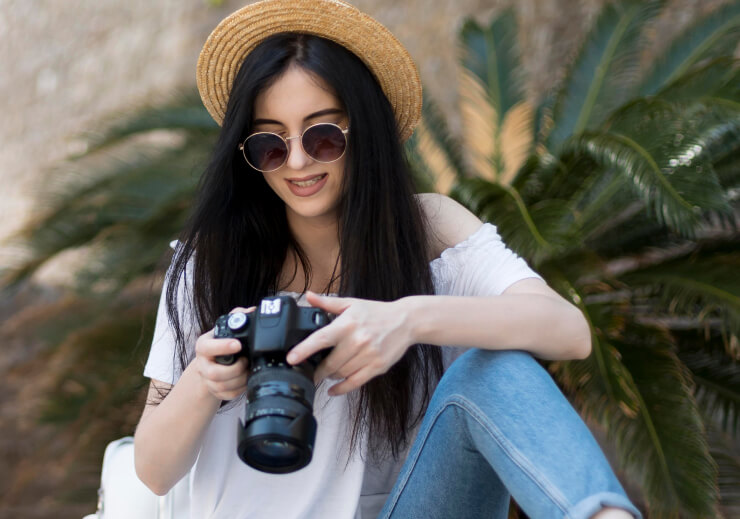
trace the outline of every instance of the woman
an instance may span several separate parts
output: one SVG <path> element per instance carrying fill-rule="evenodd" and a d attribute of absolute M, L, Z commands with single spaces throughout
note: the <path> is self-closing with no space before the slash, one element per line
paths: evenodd
<path fill-rule="evenodd" d="M 149 399 L 136 433 L 136 466 L 140 479 L 160 495 L 188 474 L 192 517 L 484 517 L 506 517 L 510 493 L 531 517 L 639 517 L 583 423 L 532 355 L 545 359 L 584 358 L 590 352 L 590 331 L 581 313 L 552 290 L 501 242 L 496 230 L 450 199 L 436 194 L 415 195 L 401 146 L 419 120 L 422 94 L 415 65 L 401 44 L 378 22 L 338 0 L 268 0 L 244 7 L 220 23 L 207 40 L 198 63 L 199 88 L 207 109 L 223 127 L 211 161 L 203 177 L 196 207 L 176 249 L 161 302 L 153 346 L 144 374 L 152 379 Z M 304 470 L 276 476 L 251 469 L 236 457 L 236 428 L 243 406 L 224 403 L 242 399 L 249 370 L 244 357 L 231 367 L 218 364 L 214 358 L 240 350 L 237 340 L 213 337 L 216 317 L 229 312 L 251 310 L 263 297 L 284 293 L 338 316 L 292 349 L 287 362 L 297 365 L 318 351 L 332 349 L 316 371 L 317 392 L 314 408 L 319 427 L 312 461 Z M 452 363 L 460 348 L 472 348 Z"/>

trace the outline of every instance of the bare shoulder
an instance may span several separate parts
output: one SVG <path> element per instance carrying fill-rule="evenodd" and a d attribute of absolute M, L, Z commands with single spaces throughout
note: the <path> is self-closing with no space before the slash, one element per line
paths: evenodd
<path fill-rule="evenodd" d="M 466 239 L 478 230 L 482 224 L 480 219 L 461 204 L 446 196 L 438 193 L 424 193 L 416 195 L 429 226 L 428 230 L 430 235 L 432 252 L 435 258 L 447 248 L 452 247 Z"/>

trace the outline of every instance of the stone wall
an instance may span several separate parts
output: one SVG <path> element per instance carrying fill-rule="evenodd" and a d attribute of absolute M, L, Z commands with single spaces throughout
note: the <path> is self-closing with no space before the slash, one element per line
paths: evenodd
<path fill-rule="evenodd" d="M 83 147 L 79 134 L 96 128 L 104 117 L 133 109 L 139 105 L 167 99 L 174 91 L 194 86 L 195 63 L 202 43 L 220 19 L 246 2 L 230 0 L 217 7 L 204 0 L 0 0 L 0 97 L 3 101 L 3 113 L 0 119 L 0 164 L 0 239 L 10 233 L 38 209 L 34 198 L 47 179 L 51 166 Z M 453 130 L 458 124 L 453 108 L 455 102 L 454 37 L 464 18 L 472 14 L 484 19 L 495 11 L 513 5 L 525 29 L 523 46 L 531 96 L 537 96 L 556 82 L 564 64 L 604 0 L 357 0 L 353 3 L 388 26 L 407 47 L 419 64 L 424 85 L 452 117 Z M 663 16 L 655 25 L 656 48 L 662 47 L 681 28 L 699 13 L 714 9 L 723 0 L 670 0 Z"/>

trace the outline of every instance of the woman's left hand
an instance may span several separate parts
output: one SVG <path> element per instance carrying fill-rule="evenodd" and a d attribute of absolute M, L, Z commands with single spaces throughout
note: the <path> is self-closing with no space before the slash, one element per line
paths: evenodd
<path fill-rule="evenodd" d="M 337 315 L 331 323 L 316 331 L 292 349 L 287 358 L 290 364 L 298 364 L 320 350 L 335 347 L 318 367 L 315 376 L 316 383 L 325 378 L 345 379 L 329 388 L 329 395 L 335 396 L 350 392 L 377 376 L 386 373 L 404 354 L 409 346 L 414 343 L 407 320 L 408 314 L 401 300 L 387 302 L 348 298 L 321 296 L 309 291 L 306 300 L 313 306 Z"/>

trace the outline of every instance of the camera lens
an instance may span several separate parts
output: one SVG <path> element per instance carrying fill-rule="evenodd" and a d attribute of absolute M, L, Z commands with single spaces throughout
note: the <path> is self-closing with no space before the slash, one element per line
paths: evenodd
<path fill-rule="evenodd" d="M 262 466 L 278 466 L 282 468 L 295 466 L 299 461 L 301 457 L 301 453 L 299 448 L 284 440 L 276 440 L 267 438 L 250 443 L 247 447 L 248 451 L 244 454 L 253 462 Z"/>
<path fill-rule="evenodd" d="M 248 379 L 246 419 L 239 429 L 238 454 L 243 461 L 255 469 L 271 473 L 286 473 L 295 471 L 304 467 L 311 461 L 316 432 L 316 422 L 312 410 L 315 388 L 311 379 L 303 369 L 282 364 L 277 365 L 257 363 Z"/>

